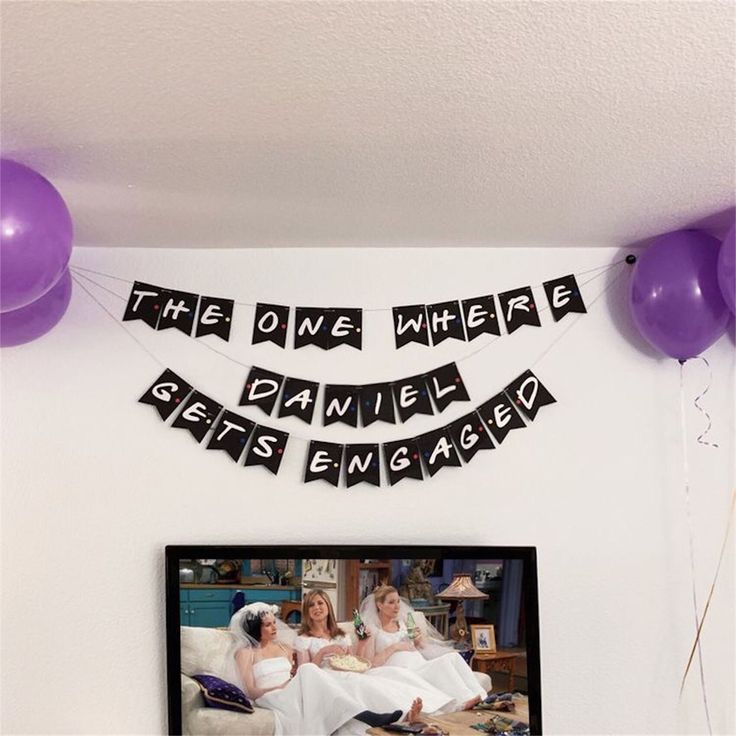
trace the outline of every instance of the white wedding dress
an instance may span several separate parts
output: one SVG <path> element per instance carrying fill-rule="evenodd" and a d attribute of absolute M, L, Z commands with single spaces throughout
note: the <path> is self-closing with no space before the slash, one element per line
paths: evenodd
<path fill-rule="evenodd" d="M 415 698 L 420 697 L 423 703 L 422 710 L 427 713 L 439 711 L 451 704 L 452 698 L 434 686 L 425 679 L 402 667 L 384 666 L 370 669 L 363 673 L 354 673 L 334 670 L 330 668 L 328 656 L 323 660 L 322 667 L 327 676 L 335 679 L 349 694 L 363 705 L 363 710 L 368 710 L 378 713 L 385 713 L 400 709 L 404 716 Z M 297 651 L 308 652 L 311 659 L 324 647 L 335 644 L 349 648 L 351 642 L 345 635 L 330 640 L 311 636 L 299 635 L 293 644 Z"/>
<path fill-rule="evenodd" d="M 478 696 L 484 698 L 486 693 L 478 682 L 470 668 L 457 652 L 451 651 L 432 659 L 426 659 L 419 650 L 394 652 L 385 663 L 391 668 L 403 668 L 410 671 L 448 696 L 452 701 L 451 705 L 442 707 L 443 713 L 461 709 L 466 702 Z M 372 631 L 375 643 L 375 652 L 378 654 L 390 646 L 404 640 L 409 640 L 407 629 L 402 620 L 399 624 L 399 630 L 395 632 L 387 632 L 382 629 Z M 378 671 L 384 668 L 379 666 Z"/>
<path fill-rule="evenodd" d="M 328 736 L 352 719 L 355 715 L 366 709 L 365 705 L 350 695 L 348 689 L 341 687 L 338 681 L 313 664 L 304 664 L 298 668 L 296 674 L 285 687 L 266 693 L 255 701 L 256 705 L 273 711 L 275 718 L 275 736 Z M 292 664 L 285 656 L 258 660 L 253 666 L 253 674 L 257 688 L 267 688 L 279 685 L 288 680 Z"/>

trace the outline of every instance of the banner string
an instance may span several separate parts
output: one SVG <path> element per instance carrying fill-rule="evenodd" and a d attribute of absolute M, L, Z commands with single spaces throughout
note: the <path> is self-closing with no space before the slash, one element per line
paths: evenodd
<path fill-rule="evenodd" d="M 247 369 L 255 367 L 251 364 L 247 364 L 214 347 L 204 340 L 195 340 L 196 343 L 205 347 L 209 350 L 237 365 Z M 77 266 L 69 267 L 73 273 L 100 288 L 124 302 L 128 299 L 101 284 L 96 280 L 77 271 Z M 488 342 L 476 349 L 462 356 L 454 361 L 456 364 L 461 363 L 473 357 L 492 345 L 501 337 L 506 337 L 509 335 L 493 336 Z M 606 273 L 616 265 L 624 261 L 620 261 L 615 264 L 606 267 L 606 270 L 593 276 L 580 284 L 581 288 L 595 280 Z M 574 319 L 565 331 L 569 330 L 586 313 L 581 313 Z M 538 309 L 539 314 L 549 309 L 549 306 L 543 306 Z M 589 302 L 588 306 L 592 306 L 601 295 L 599 295 Z M 621 274 L 613 280 L 617 281 Z M 318 383 L 324 383 L 322 380 Z M 620 272 L 623 273 L 624 269 Z"/>
<path fill-rule="evenodd" d="M 696 632 L 698 631 L 700 618 L 698 610 L 696 583 L 694 536 L 690 494 L 689 467 L 687 446 L 687 428 L 685 402 L 684 371 L 684 361 L 680 361 L 680 400 L 681 432 L 683 459 L 683 476 L 685 496 L 685 506 L 688 529 L 691 576 L 692 594 Z M 696 642 L 702 697 L 709 734 L 712 734 L 712 730 L 709 712 L 705 679 L 701 643 L 696 633 Z"/>
<path fill-rule="evenodd" d="M 715 573 L 713 579 L 706 602 L 703 613 L 698 626 L 694 642 L 691 648 L 681 683 L 680 692 L 680 698 L 682 696 L 687 676 L 689 672 L 694 656 L 696 649 L 699 650 L 701 633 L 708 612 L 715 588 L 720 572 L 721 566 L 731 531 L 736 505 L 736 489 L 733 490 L 731 501 L 731 506 L 729 512 L 729 517 L 724 536 Z"/>
<path fill-rule="evenodd" d="M 95 303 L 103 309 L 106 314 L 138 344 L 162 367 L 167 368 L 156 356 L 141 343 L 123 323 L 96 299 L 88 289 L 73 275 L 75 281 L 92 299 Z M 568 333 L 571 328 L 579 322 L 581 317 L 586 315 L 581 313 L 545 350 L 540 357 L 537 358 L 532 365 L 539 363 L 542 358 L 548 354 L 553 346 L 559 342 L 564 335 Z M 604 296 L 623 275 L 624 269 L 587 305 L 592 306 Z M 113 292 L 89 278 L 81 274 L 76 274 L 105 290 L 117 297 L 124 300 L 125 298 Z M 314 439 L 289 432 L 289 439 L 297 439 L 309 443 Z M 204 345 L 215 352 L 220 352 L 205 343 L 200 341 L 195 341 L 199 344 Z M 263 422 L 245 417 L 258 424 L 265 426 Z M 244 365 L 224 354 L 220 354 L 234 362 Z M 473 354 L 464 357 L 463 360 L 481 351 L 477 349 Z M 482 347 L 487 347 L 494 341 L 492 341 Z"/>
<path fill-rule="evenodd" d="M 133 285 L 135 281 L 73 264 L 69 264 L 71 268 L 108 278 L 128 284 Z M 573 274 L 576 278 L 597 271 L 605 271 L 615 266 L 625 262 L 625 259 L 621 259 L 612 263 L 609 263 L 579 272 Z M 358 308 L 365 312 L 369 312 L 392 311 L 393 307 L 375 307 L 371 308 L 353 307 L 339 307 L 344 309 L 353 308 Z M 255 308 L 258 303 L 253 303 L 233 300 L 236 305 Z M 543 284 L 530 285 L 530 288 L 542 288 Z M 274 303 L 273 301 L 259 303 Z M 428 304 L 434 303 L 432 302 L 425 302 Z M 493 293 L 503 293 L 497 291 Z"/>

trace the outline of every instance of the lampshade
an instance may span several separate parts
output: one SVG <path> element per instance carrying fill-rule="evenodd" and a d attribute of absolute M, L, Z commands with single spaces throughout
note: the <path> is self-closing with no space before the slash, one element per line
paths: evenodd
<path fill-rule="evenodd" d="M 444 591 L 437 593 L 436 597 L 445 600 L 487 599 L 490 596 L 476 588 L 472 581 L 470 573 L 455 573 L 452 582 Z"/>

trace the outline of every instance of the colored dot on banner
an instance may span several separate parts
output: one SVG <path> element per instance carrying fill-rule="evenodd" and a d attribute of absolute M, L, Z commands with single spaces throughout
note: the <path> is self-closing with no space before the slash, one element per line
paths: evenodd
<path fill-rule="evenodd" d="M 178 403 L 182 400 L 179 398 L 175 398 L 175 403 Z"/>
<path fill-rule="evenodd" d="M 517 399 L 515 403 L 518 405 L 521 403 L 520 400 Z"/>
<path fill-rule="evenodd" d="M 495 319 L 495 314 L 490 314 L 490 317 L 493 319 Z"/>
<path fill-rule="evenodd" d="M 278 448 L 277 451 L 278 454 L 282 454 L 283 452 L 283 448 Z"/>
<path fill-rule="evenodd" d="M 361 328 L 357 327 L 359 328 L 356 328 L 356 330 L 359 334 L 361 332 Z"/>
<path fill-rule="evenodd" d="M 427 458 L 429 457 L 429 452 L 424 452 L 424 457 Z"/>
<path fill-rule="evenodd" d="M 378 464 L 374 462 L 371 467 L 375 468 L 378 467 Z"/>
<path fill-rule="evenodd" d="M 455 380 L 456 383 L 460 383 L 461 382 L 461 378 L 459 377 L 458 376 Z"/>
<path fill-rule="evenodd" d="M 282 329 L 286 329 L 286 324 L 283 324 L 282 322 L 281 327 Z"/>
<path fill-rule="evenodd" d="M 333 466 L 334 468 L 338 468 L 339 466 L 339 464 L 338 463 L 334 463 Z"/>
<path fill-rule="evenodd" d="M 230 322 L 231 321 L 230 317 L 226 317 L 225 320 L 226 322 Z"/>
<path fill-rule="evenodd" d="M 412 458 L 416 460 L 417 458 L 418 460 L 418 456 L 416 453 L 412 455 Z"/>
<path fill-rule="evenodd" d="M 251 388 L 251 384 L 249 382 L 247 385 L 246 383 L 246 388 Z"/>
<path fill-rule="evenodd" d="M 206 424 L 211 424 L 211 420 L 209 419 L 207 419 L 206 422 Z"/>
<path fill-rule="evenodd" d="M 356 408 L 353 404 L 350 408 L 350 411 L 353 412 L 357 409 Z"/>
<path fill-rule="evenodd" d="M 422 390 L 422 395 L 425 396 L 427 395 L 427 391 L 426 390 Z"/>
<path fill-rule="evenodd" d="M 243 436 L 240 440 L 241 444 L 245 444 L 246 440 L 245 436 L 244 438 Z"/>
<path fill-rule="evenodd" d="M 154 305 L 153 308 L 155 310 L 159 310 L 160 306 L 157 304 L 158 305 Z"/>
<path fill-rule="evenodd" d="M 493 421 L 491 420 L 487 420 L 487 422 L 489 426 L 493 425 Z"/>
<path fill-rule="evenodd" d="M 460 322 L 460 318 L 459 317 L 454 320 L 455 323 L 459 323 Z"/>
<path fill-rule="evenodd" d="M 533 304 L 531 304 L 530 307 L 530 309 L 535 309 L 535 305 Z"/>
<path fill-rule="evenodd" d="M 322 327 L 322 330 L 325 331 L 328 329 L 326 325 Z"/>
<path fill-rule="evenodd" d="M 483 429 L 482 425 L 481 425 L 478 427 L 478 431 L 482 431 Z"/>

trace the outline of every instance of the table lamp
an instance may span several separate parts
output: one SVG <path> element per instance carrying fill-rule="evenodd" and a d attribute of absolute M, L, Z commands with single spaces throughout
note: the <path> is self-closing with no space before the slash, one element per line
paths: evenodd
<path fill-rule="evenodd" d="M 454 573 L 453 580 L 447 588 L 436 595 L 440 600 L 457 601 L 455 625 L 450 635 L 463 647 L 468 647 L 468 627 L 463 608 L 465 600 L 477 600 L 488 599 L 489 595 L 476 588 L 469 573 L 465 572 Z"/>

